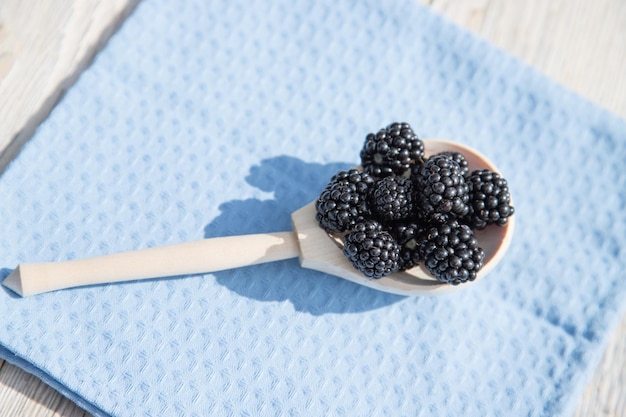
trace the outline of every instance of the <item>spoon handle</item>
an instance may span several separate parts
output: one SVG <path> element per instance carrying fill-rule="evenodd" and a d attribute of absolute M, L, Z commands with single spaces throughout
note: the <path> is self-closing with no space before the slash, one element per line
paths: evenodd
<path fill-rule="evenodd" d="M 212 238 L 172 245 L 145 249 L 77 260 L 58 262 L 34 263 L 22 263 L 4 280 L 3 285 L 23 296 L 27 296 L 67 288 L 97 284 L 172 276 L 212 272 L 292 258 L 299 256 L 299 247 L 295 232 L 279 232 L 274 233 Z"/>

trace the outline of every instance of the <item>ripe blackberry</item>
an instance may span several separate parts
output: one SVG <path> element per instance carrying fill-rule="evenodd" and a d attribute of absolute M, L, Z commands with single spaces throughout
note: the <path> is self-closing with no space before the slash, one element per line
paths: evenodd
<path fill-rule="evenodd" d="M 436 155 L 429 157 L 422 167 L 414 172 L 414 176 L 418 190 L 418 201 L 422 215 L 429 221 L 442 223 L 466 215 L 469 210 L 469 188 L 461 172 L 461 168 L 455 161 L 444 155 Z"/>
<path fill-rule="evenodd" d="M 445 151 L 436 155 L 442 155 L 447 156 L 451 159 L 458 164 L 461 170 L 461 174 L 466 178 L 469 176 L 470 172 L 468 162 L 465 158 L 464 155 L 458 152 Z"/>
<path fill-rule="evenodd" d="M 424 227 L 417 223 L 407 222 L 409 223 L 399 223 L 395 225 L 390 230 L 391 235 L 394 237 L 400 248 L 399 256 L 400 270 L 406 270 L 418 265 L 422 260 L 419 249 L 421 239 L 424 231 Z"/>
<path fill-rule="evenodd" d="M 500 226 L 506 225 L 510 216 L 514 214 L 514 207 L 510 205 L 510 195 L 507 181 L 497 173 L 487 170 L 474 170 L 468 178 L 469 192 L 469 205 L 470 209 L 465 218 L 465 222 L 473 228 L 478 229 L 483 229 L 490 224 L 496 224 Z"/>
<path fill-rule="evenodd" d="M 399 249 L 398 245 L 392 236 L 386 231 L 382 227 L 379 223 L 373 220 L 367 220 L 355 225 L 350 233 L 344 237 L 344 245 L 343 252 L 353 264 L 355 268 L 359 270 L 367 277 L 377 279 L 394 272 L 398 271 L 399 265 L 398 261 L 399 253 Z"/>
<path fill-rule="evenodd" d="M 369 215 L 366 202 L 370 187 L 374 184 L 374 179 L 368 174 L 354 169 L 347 171 L 341 171 L 331 178 L 329 183 L 321 193 L 316 202 L 316 218 L 322 228 L 329 232 L 342 232 L 349 229 L 357 222 L 361 221 Z"/>
<path fill-rule="evenodd" d="M 361 163 L 365 171 L 376 177 L 384 177 L 392 175 L 401 175 L 410 168 L 421 161 L 424 155 L 424 144 L 413 131 L 408 123 L 393 123 L 388 126 L 380 130 L 375 134 L 371 133 L 366 136 L 364 145 L 360 153 Z"/>
<path fill-rule="evenodd" d="M 420 243 L 420 254 L 424 260 L 426 268 L 440 281 L 456 285 L 468 281 L 474 280 L 478 271 L 482 266 L 484 255 L 483 249 L 478 246 L 478 242 L 468 225 L 459 224 L 456 220 L 430 228 L 424 235 L 423 239 Z"/>
<path fill-rule="evenodd" d="M 392 222 L 408 218 L 412 216 L 414 212 L 414 195 L 413 184 L 411 180 L 405 177 L 386 177 L 377 181 L 370 190 L 369 203 L 370 211 L 384 224 L 388 224 Z"/>

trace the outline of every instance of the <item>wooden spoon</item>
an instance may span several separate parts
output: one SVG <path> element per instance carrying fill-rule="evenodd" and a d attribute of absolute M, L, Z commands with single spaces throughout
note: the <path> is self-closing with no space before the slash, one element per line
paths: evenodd
<path fill-rule="evenodd" d="M 4 285 L 23 297 L 73 287 L 163 277 L 213 272 L 298 257 L 302 267 L 328 273 L 377 290 L 403 295 L 433 295 L 461 289 L 472 283 L 466 283 L 455 286 L 437 281 L 423 266 L 392 274 L 379 279 L 369 279 L 353 267 L 335 241 L 319 225 L 315 218 L 316 210 L 315 200 L 292 214 L 293 232 L 285 232 L 214 238 L 178 244 L 70 261 L 37 263 L 22 263 L 3 281 Z M 510 244 L 514 228 L 515 216 L 511 216 L 504 227 L 492 226 L 474 233 L 485 252 L 484 264 L 477 276 L 477 280 L 488 274 L 502 258 Z M 483 155 L 463 145 L 445 140 L 424 140 L 427 156 L 445 151 L 461 152 L 468 162 L 470 170 L 485 169 L 498 172 L 496 167 Z"/>

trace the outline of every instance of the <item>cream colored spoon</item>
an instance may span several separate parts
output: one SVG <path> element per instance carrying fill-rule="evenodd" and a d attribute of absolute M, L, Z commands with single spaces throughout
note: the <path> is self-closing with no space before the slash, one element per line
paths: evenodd
<path fill-rule="evenodd" d="M 433 295 L 466 288 L 471 282 L 455 286 L 439 282 L 422 266 L 407 271 L 395 273 L 379 279 L 369 279 L 353 267 L 336 243 L 318 224 L 315 218 L 315 201 L 292 213 L 293 231 L 239 236 L 213 238 L 178 244 L 70 261 L 37 263 L 22 263 L 3 281 L 4 285 L 23 297 L 68 288 L 98 284 L 213 272 L 298 257 L 302 267 L 328 273 L 377 290 L 403 295 Z M 474 233 L 485 253 L 484 264 L 477 276 L 477 280 L 488 274 L 502 258 L 510 244 L 514 228 L 515 216 L 511 216 L 504 227 L 493 226 Z M 463 145 L 445 140 L 424 140 L 426 156 L 445 151 L 461 152 L 465 157 L 471 170 L 478 169 L 488 169 L 498 172 L 496 167 L 483 155 Z"/>

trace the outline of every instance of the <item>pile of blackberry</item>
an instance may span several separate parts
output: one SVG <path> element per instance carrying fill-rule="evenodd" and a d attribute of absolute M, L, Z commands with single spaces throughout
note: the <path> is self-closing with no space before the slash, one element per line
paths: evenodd
<path fill-rule="evenodd" d="M 513 213 L 507 181 L 497 173 L 486 170 L 470 170 L 464 156 L 457 152 L 443 152 L 425 158 L 424 145 L 408 123 L 393 123 L 375 133 L 368 134 L 360 154 L 362 170 L 341 171 L 333 176 L 316 201 L 316 218 L 323 230 L 333 234 L 343 234 L 345 256 L 367 277 L 376 279 L 395 272 L 412 268 L 423 262 L 427 270 L 439 281 L 455 285 L 474 280 L 483 263 L 485 254 L 473 232 L 492 225 L 505 226 Z"/>

